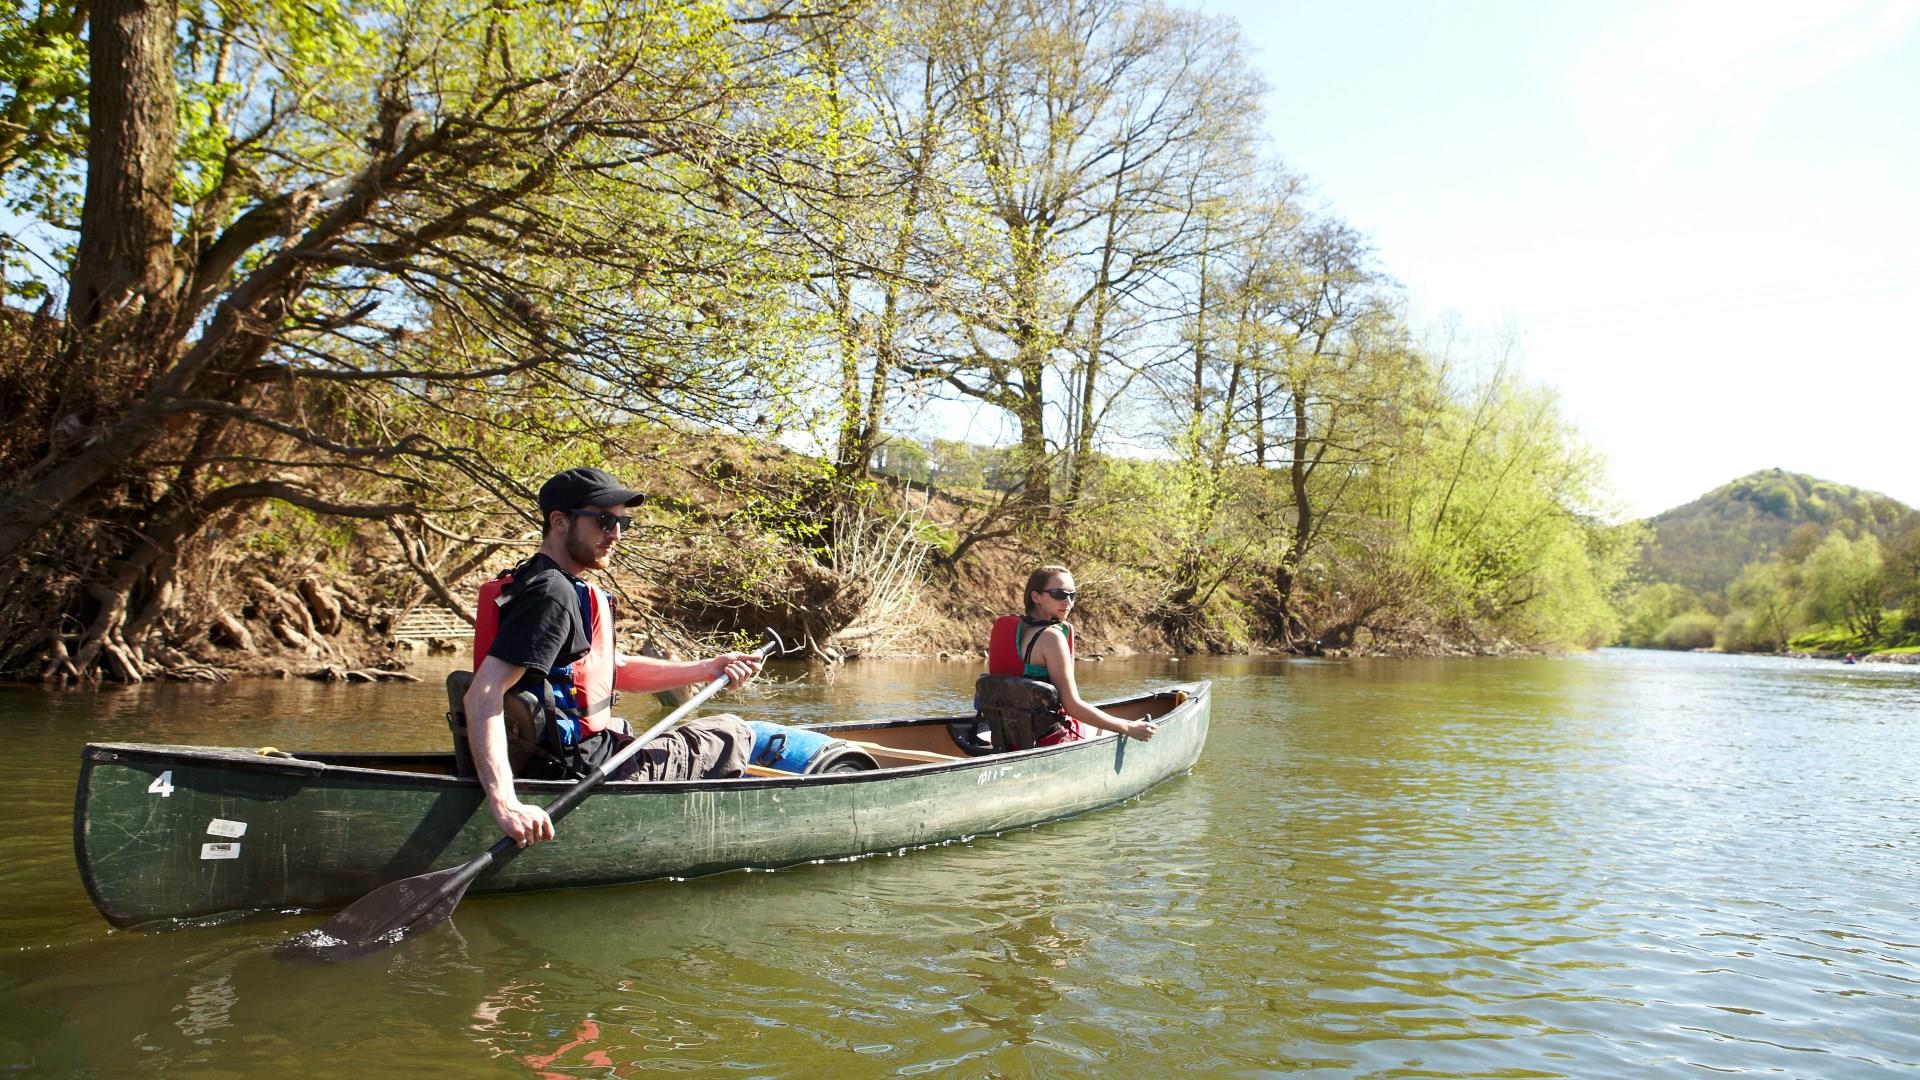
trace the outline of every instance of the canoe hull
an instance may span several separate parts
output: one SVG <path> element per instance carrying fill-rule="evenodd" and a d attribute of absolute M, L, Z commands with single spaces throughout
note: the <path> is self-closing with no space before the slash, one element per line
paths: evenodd
<path fill-rule="evenodd" d="M 385 883 L 464 861 L 499 838 L 476 782 L 428 772 L 441 755 L 265 756 L 251 750 L 97 743 L 86 748 L 76 800 L 75 843 L 81 874 L 92 900 L 111 923 L 122 926 L 241 910 L 339 907 Z M 919 846 L 1058 820 L 1130 798 L 1195 764 L 1208 731 L 1209 685 L 1180 686 L 1187 696 L 1149 744 L 1114 738 L 1024 752 L 872 772 L 690 782 L 609 784 L 569 815 L 556 841 L 523 850 L 477 882 L 472 892 L 559 888 L 699 875 L 746 867 L 772 867 Z M 914 724 L 944 726 L 946 719 L 821 726 L 843 736 Z M 569 786 L 563 782 L 519 781 L 521 798 L 545 804 Z"/>

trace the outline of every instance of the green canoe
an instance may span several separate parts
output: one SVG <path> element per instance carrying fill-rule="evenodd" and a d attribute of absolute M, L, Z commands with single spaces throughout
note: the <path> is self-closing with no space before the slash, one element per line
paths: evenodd
<path fill-rule="evenodd" d="M 760 776 L 708 781 L 608 783 L 566 820 L 556 841 L 528 848 L 474 884 L 473 892 L 547 889 L 706 874 L 746 867 L 770 868 L 965 838 L 1067 817 L 1127 799 L 1194 765 L 1208 729 L 1210 683 L 1185 684 L 1102 707 L 1126 718 L 1151 715 L 1160 726 L 1156 739 L 1143 743 L 1112 736 L 1013 753 L 970 756 L 953 737 L 971 718 L 947 717 L 813 725 L 814 729 L 863 744 L 882 767 L 876 771 Z M 452 776 L 452 754 L 289 754 L 231 748 L 105 743 L 86 746 L 76 798 L 75 843 L 80 873 L 95 905 L 112 924 L 125 926 L 239 910 L 341 907 L 382 884 L 465 861 L 499 839 L 475 781 Z M 519 781 L 521 797 L 544 804 L 569 787 L 565 782 Z"/>

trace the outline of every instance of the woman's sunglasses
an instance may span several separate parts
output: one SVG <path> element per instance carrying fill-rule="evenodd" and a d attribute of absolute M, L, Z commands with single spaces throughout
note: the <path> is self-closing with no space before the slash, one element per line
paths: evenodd
<path fill-rule="evenodd" d="M 1038 590 L 1058 601 L 1071 601 L 1076 599 L 1078 595 L 1077 591 L 1060 588 Z"/>

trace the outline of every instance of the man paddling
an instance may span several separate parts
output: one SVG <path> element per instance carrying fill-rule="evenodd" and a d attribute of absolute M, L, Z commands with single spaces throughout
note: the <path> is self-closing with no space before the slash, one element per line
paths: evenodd
<path fill-rule="evenodd" d="M 478 631 L 492 635 L 476 648 L 483 655 L 463 701 L 472 756 L 490 812 L 503 832 L 521 846 L 552 839 L 555 831 L 544 809 L 517 799 L 503 707 L 508 692 L 530 691 L 541 704 L 541 754 L 526 774 L 555 778 L 585 773 L 614 755 L 630 738 L 611 716 L 612 690 L 650 692 L 711 681 L 724 673 L 734 686 L 757 674 L 762 662 L 757 654 L 732 652 L 697 661 L 671 661 L 621 654 L 614 643 L 612 607 L 606 594 L 579 577 L 588 569 L 606 569 L 612 549 L 633 521 L 624 511 L 644 498 L 599 469 L 575 468 L 554 475 L 538 493 L 545 532 L 539 553 L 483 590 Z M 753 730 L 737 717 L 719 716 L 682 726 L 661 736 L 630 759 L 611 779 L 675 780 L 742 775 L 755 741 Z"/>

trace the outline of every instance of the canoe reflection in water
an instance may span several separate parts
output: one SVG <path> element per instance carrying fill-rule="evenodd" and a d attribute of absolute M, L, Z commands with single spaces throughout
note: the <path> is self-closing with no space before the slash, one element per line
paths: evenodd
<path fill-rule="evenodd" d="M 474 1038 L 490 1057 L 556 1073 L 579 1070 L 605 1057 L 616 1071 L 809 1075 L 944 1073 L 940 1062 L 992 1060 L 1000 1074 L 1016 1074 L 1029 1053 L 1062 1037 L 1061 1018 L 1076 1013 L 1067 995 L 1104 976 L 1088 966 L 1094 935 L 1137 929 L 1085 921 L 1089 899 L 1137 874 L 1138 865 L 1110 866 L 1098 856 L 1134 827 L 1115 815 L 1075 827 L 1068 838 L 1053 830 L 1022 831 L 1002 843 L 945 847 L 904 857 L 877 856 L 778 874 L 751 874 L 499 900 L 468 911 L 459 964 L 443 937 L 440 952 L 453 984 L 474 969 L 526 966 L 492 976 L 492 989 L 466 987 Z M 864 1064 L 847 1070 L 850 1051 Z"/>

